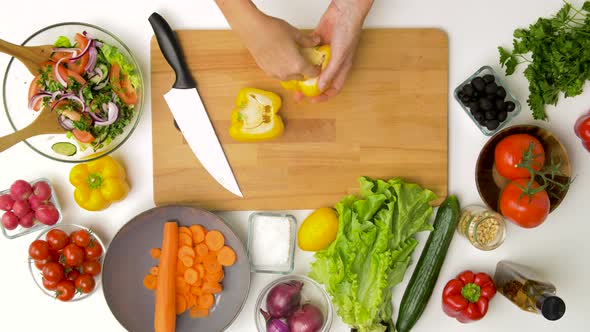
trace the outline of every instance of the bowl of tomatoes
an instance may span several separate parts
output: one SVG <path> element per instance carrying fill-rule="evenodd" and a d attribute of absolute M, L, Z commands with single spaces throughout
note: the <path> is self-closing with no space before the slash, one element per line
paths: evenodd
<path fill-rule="evenodd" d="M 50 228 L 41 233 L 29 246 L 29 268 L 33 279 L 42 292 L 49 296 L 65 302 L 79 301 L 93 294 L 100 285 L 103 260 L 105 248 L 100 238 L 87 227 L 71 224 L 69 225 L 58 225 Z"/>
<path fill-rule="evenodd" d="M 495 211 L 500 213 L 507 219 L 517 225 L 526 228 L 533 228 L 542 224 L 550 213 L 556 209 L 565 198 L 571 182 L 571 165 L 566 149 L 554 134 L 543 128 L 532 125 L 517 125 L 502 130 L 495 135 L 485 144 L 480 153 L 476 166 L 476 182 L 479 194 L 486 205 Z"/>

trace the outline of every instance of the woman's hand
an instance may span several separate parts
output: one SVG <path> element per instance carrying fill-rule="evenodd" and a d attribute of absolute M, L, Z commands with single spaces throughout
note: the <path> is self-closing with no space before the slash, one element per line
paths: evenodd
<path fill-rule="evenodd" d="M 320 95 L 309 99 L 313 102 L 320 102 L 336 95 L 341 91 L 351 67 L 360 36 L 361 31 L 364 20 L 372 5 L 373 0 L 332 0 L 328 8 L 322 17 L 313 34 L 321 38 L 320 44 L 330 44 L 331 48 L 331 59 L 325 70 L 320 74 L 319 83 L 319 88 L 324 92 Z M 296 98 L 301 100 L 305 97 L 301 94 L 297 94 Z"/>

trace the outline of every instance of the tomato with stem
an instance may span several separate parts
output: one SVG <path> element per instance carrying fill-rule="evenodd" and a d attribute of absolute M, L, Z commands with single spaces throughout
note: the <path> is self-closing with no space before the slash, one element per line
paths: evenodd
<path fill-rule="evenodd" d="M 74 296 L 76 292 L 76 290 L 74 282 L 67 280 L 62 280 L 57 284 L 56 289 L 56 298 L 62 301 L 70 301 Z"/>
<path fill-rule="evenodd" d="M 99 259 L 102 255 L 103 251 L 103 249 L 100 243 L 94 239 L 92 239 L 89 245 L 85 248 L 86 258 L 87 260 L 91 261 L 95 261 Z"/>
<path fill-rule="evenodd" d="M 545 152 L 543 146 L 537 138 L 527 134 L 516 134 L 505 137 L 495 146 L 495 167 L 499 174 L 504 177 L 511 180 L 522 178 L 530 178 L 531 175 L 528 169 L 519 166 L 523 161 L 525 153 L 532 147 L 532 153 L 533 157 L 530 166 L 536 171 L 541 170 L 545 163 Z"/>
<path fill-rule="evenodd" d="M 95 287 L 95 282 L 94 277 L 88 274 L 80 274 L 77 279 L 76 277 L 75 284 L 76 288 L 79 292 L 86 293 L 86 294 L 91 292 Z"/>
<path fill-rule="evenodd" d="M 65 261 L 67 265 L 74 267 L 78 266 L 83 263 L 85 254 L 83 249 L 72 243 L 71 243 L 65 247 L 64 250 Z"/>
<path fill-rule="evenodd" d="M 508 219 L 517 225 L 526 228 L 533 228 L 538 226 L 544 222 L 550 211 L 550 200 L 546 191 L 538 183 L 533 181 L 528 193 L 526 187 L 530 179 L 516 179 L 508 184 L 503 190 L 500 197 L 500 212 Z"/>
<path fill-rule="evenodd" d="M 72 234 L 71 233 L 72 242 L 75 244 L 80 247 L 87 247 L 89 244 L 91 239 L 89 234 L 86 230 L 82 229 L 77 231 Z"/>

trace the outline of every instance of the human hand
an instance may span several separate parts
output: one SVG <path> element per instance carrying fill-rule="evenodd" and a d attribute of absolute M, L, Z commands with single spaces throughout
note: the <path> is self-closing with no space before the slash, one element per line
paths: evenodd
<path fill-rule="evenodd" d="M 313 34 L 319 36 L 321 40 L 321 44 L 330 44 L 331 50 L 331 59 L 327 67 L 321 72 L 318 83 L 320 89 L 324 93 L 309 100 L 312 102 L 320 102 L 325 100 L 338 94 L 343 87 L 348 74 L 351 68 L 355 52 L 358 44 L 363 23 L 365 18 L 368 13 L 373 1 L 371 0 L 332 0 L 332 1 L 321 19 Z M 299 101 L 304 98 L 303 94 L 297 93 L 295 97 Z"/>

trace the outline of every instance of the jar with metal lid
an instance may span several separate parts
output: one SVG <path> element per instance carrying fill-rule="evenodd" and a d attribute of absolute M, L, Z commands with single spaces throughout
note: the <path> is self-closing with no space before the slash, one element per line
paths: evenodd
<path fill-rule="evenodd" d="M 500 246 L 504 241 L 506 233 L 506 227 L 504 219 L 499 213 L 478 205 L 471 205 L 462 209 L 460 218 L 457 229 L 459 233 L 468 239 L 472 245 L 481 250 L 492 250 Z"/>

